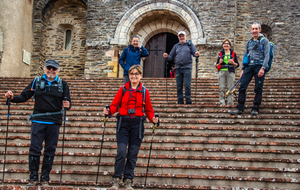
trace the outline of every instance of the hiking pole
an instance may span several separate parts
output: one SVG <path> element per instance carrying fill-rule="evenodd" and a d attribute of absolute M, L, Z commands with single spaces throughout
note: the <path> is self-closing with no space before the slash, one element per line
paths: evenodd
<path fill-rule="evenodd" d="M 151 154 L 152 146 L 153 139 L 154 135 L 155 128 L 155 124 L 154 122 L 153 128 L 151 141 L 149 154 L 147 167 L 146 171 L 145 180 L 145 184 L 143 188 L 146 189 L 146 186 L 147 174 L 149 170 L 148 168 L 149 166 Z M 155 113 L 155 117 L 158 117 L 158 115 L 159 114 Z M 159 121 L 158 119 L 157 127 L 159 127 Z"/>
<path fill-rule="evenodd" d="M 102 148 L 104 140 L 104 135 L 106 123 L 107 115 L 105 114 L 104 122 L 103 131 L 101 145 L 99 159 L 97 173 L 96 181 L 95 185 L 97 188 L 98 177 L 100 165 L 102 150 Z M 106 105 L 106 109 L 109 109 L 109 105 Z"/>
<path fill-rule="evenodd" d="M 168 62 L 167 58 L 165 58 L 166 72 L 166 91 L 167 101 L 167 105 L 168 103 L 168 95 L 167 82 L 167 68 Z"/>
<path fill-rule="evenodd" d="M 197 91 L 197 85 L 198 71 L 198 56 L 196 56 L 196 82 L 195 95 L 195 103 L 196 105 Z"/>
<path fill-rule="evenodd" d="M 60 186 L 62 183 L 62 176 L 63 162 L 64 149 L 64 145 L 65 133 L 65 126 L 66 116 L 66 112 L 67 108 L 64 108 L 64 123 L 63 132 L 63 136 L 62 151 L 62 156 L 61 165 L 60 180 Z"/>
<path fill-rule="evenodd" d="M 10 98 L 8 98 L 7 101 L 6 105 L 8 105 L 7 121 L 6 137 L 5 150 L 4 158 L 3 169 L 3 173 L 2 184 L 4 183 L 5 167 L 6 158 L 7 148 L 8 131 L 9 122 L 10 110 Z"/>

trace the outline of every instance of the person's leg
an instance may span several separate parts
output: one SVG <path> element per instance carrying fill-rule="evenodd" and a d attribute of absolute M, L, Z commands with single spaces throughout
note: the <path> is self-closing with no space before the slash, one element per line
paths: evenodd
<path fill-rule="evenodd" d="M 52 125 L 46 124 L 45 146 L 43 162 L 42 167 L 41 183 L 44 182 L 46 183 L 43 185 L 48 185 L 48 183 L 50 179 L 49 175 L 52 168 L 54 158 L 59 136 L 59 131 L 60 125 L 58 124 L 50 124 Z"/>
<path fill-rule="evenodd" d="M 254 91 L 256 94 L 253 103 L 252 111 L 252 115 L 257 115 L 259 111 L 259 107 L 261 103 L 262 99 L 263 87 L 265 77 L 265 73 L 262 77 L 258 77 L 258 73 L 261 68 L 261 66 L 257 65 L 255 67 L 255 74 L 254 72 L 255 80 L 255 87 Z"/>
<path fill-rule="evenodd" d="M 185 93 L 186 104 L 192 104 L 191 97 L 191 72 L 192 74 L 191 69 L 184 69 L 183 71 L 184 77 Z"/>
<path fill-rule="evenodd" d="M 126 155 L 127 145 L 129 141 L 129 128 L 130 122 L 128 122 L 128 119 L 122 119 L 122 121 L 120 127 L 119 132 L 117 132 L 117 153 L 115 157 L 115 162 L 114 173 L 113 178 L 117 178 L 122 179 L 122 176 L 124 172 L 125 166 L 125 161 Z"/>
<path fill-rule="evenodd" d="M 28 186 L 36 186 L 38 181 L 38 172 L 39 168 L 41 151 L 43 147 L 42 145 L 45 135 L 45 130 L 46 126 L 43 124 L 36 123 L 32 123 L 31 128 L 31 142 L 29 152 L 29 165 L 30 177 Z"/>
<path fill-rule="evenodd" d="M 227 71 L 219 71 L 218 74 L 219 90 L 219 101 L 220 105 L 225 105 L 225 86 L 226 82 L 225 73 Z"/>
<path fill-rule="evenodd" d="M 184 103 L 183 100 L 183 73 L 182 75 L 181 69 L 175 69 L 176 82 L 177 88 L 177 92 L 178 104 L 182 104 Z"/>
<path fill-rule="evenodd" d="M 246 91 L 248 87 L 249 83 L 250 83 L 253 76 L 253 70 L 252 66 L 249 66 L 245 67 L 241 82 L 239 90 L 238 100 L 238 104 L 236 108 L 237 110 L 244 111 L 244 105 L 246 101 Z"/>
<path fill-rule="evenodd" d="M 126 164 L 124 174 L 124 178 L 125 188 L 128 189 L 133 189 L 131 185 L 133 181 L 134 175 L 134 170 L 136 166 L 137 158 L 142 140 L 144 136 L 144 127 L 143 120 L 137 119 L 132 119 L 130 133 L 128 148 L 128 151 Z M 139 132 L 141 129 L 141 138 L 139 138 Z"/>
<path fill-rule="evenodd" d="M 124 84 L 126 84 L 129 80 L 130 82 L 129 76 L 130 75 L 124 75 Z"/>
<path fill-rule="evenodd" d="M 235 73 L 233 72 L 228 72 L 227 75 L 227 87 L 228 91 L 234 84 L 235 78 Z M 229 93 L 227 97 L 227 105 L 231 106 L 232 104 L 233 106 L 234 102 L 233 94 Z"/>

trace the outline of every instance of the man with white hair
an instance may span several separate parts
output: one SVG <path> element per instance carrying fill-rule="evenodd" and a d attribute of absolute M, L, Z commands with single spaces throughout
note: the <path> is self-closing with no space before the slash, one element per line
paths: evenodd
<path fill-rule="evenodd" d="M 169 55 L 166 53 L 163 54 L 163 57 L 168 59 L 170 61 L 174 60 L 175 66 L 175 73 L 177 88 L 177 92 L 178 104 L 184 104 L 183 97 L 183 83 L 184 81 L 185 89 L 185 94 L 186 104 L 192 104 L 191 97 L 191 86 L 192 60 L 192 56 L 197 57 L 201 54 L 196 50 L 194 44 L 190 42 L 192 41 L 187 41 L 186 38 L 186 34 L 184 31 L 180 31 L 179 33 L 178 31 L 178 36 L 179 42 L 173 46 L 173 47 Z"/>

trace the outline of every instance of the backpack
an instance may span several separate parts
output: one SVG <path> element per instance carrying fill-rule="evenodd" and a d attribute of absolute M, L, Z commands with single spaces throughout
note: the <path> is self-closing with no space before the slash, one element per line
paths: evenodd
<path fill-rule="evenodd" d="M 270 71 L 272 63 L 274 56 L 275 51 L 275 47 L 274 43 L 269 41 L 270 49 L 270 55 L 268 65 L 265 72 L 266 72 L 266 73 Z M 263 56 L 264 56 L 262 45 L 262 43 L 263 39 L 266 39 L 264 38 L 261 38 L 260 43 L 260 48 L 262 52 Z"/>
<path fill-rule="evenodd" d="M 137 90 L 138 92 L 142 92 L 143 98 L 143 112 L 144 114 L 145 100 L 146 86 L 145 88 L 142 84 L 142 90 L 141 91 Z M 123 95 L 124 95 L 126 91 L 130 91 L 126 89 L 125 85 L 123 85 L 122 94 L 121 103 L 122 101 Z M 117 106 L 120 107 L 120 106 L 121 105 Z"/>
<path fill-rule="evenodd" d="M 236 54 L 235 56 L 235 52 L 232 50 L 230 53 L 230 59 L 233 59 L 234 61 Z M 220 58 L 224 59 L 225 55 L 225 51 L 223 55 L 222 50 L 219 54 L 219 58 Z M 218 67 L 217 70 L 220 71 L 218 70 L 222 69 L 222 65 L 223 66 L 225 65 L 221 63 Z M 228 64 L 224 66 L 226 66 L 227 67 L 232 66 Z M 223 69 L 224 68 L 226 67 L 223 67 Z M 235 70 L 235 67 L 234 68 Z"/>
<path fill-rule="evenodd" d="M 265 70 L 265 73 L 269 72 L 271 68 L 272 63 L 274 56 L 275 51 L 275 47 L 274 43 L 269 41 L 270 49 L 269 61 L 267 66 Z M 263 56 L 263 60 L 264 58 L 263 46 L 262 43 L 264 39 L 268 39 L 264 37 L 263 37 L 261 38 L 260 39 L 260 51 L 261 49 Z M 250 47 L 250 43 L 248 43 L 248 47 Z"/>
<path fill-rule="evenodd" d="M 31 87 L 31 91 L 34 91 L 34 95 L 33 95 L 32 100 L 32 102 L 35 96 L 35 92 L 37 88 L 38 90 L 38 88 L 42 90 L 44 90 L 48 85 L 45 84 L 45 79 L 39 76 L 40 77 L 35 77 L 34 81 L 33 82 Z M 57 84 L 53 84 L 52 86 L 58 86 L 58 91 L 62 93 L 63 93 L 63 88 L 62 79 L 58 77 L 57 82 Z"/>

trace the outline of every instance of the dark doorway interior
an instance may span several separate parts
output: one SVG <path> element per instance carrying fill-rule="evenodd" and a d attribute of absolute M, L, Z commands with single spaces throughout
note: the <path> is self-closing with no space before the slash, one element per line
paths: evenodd
<path fill-rule="evenodd" d="M 145 47 L 148 51 L 149 53 L 149 57 L 147 57 L 144 63 L 143 74 L 144 77 L 170 77 L 171 64 L 175 64 L 173 62 L 169 62 L 169 63 L 167 67 L 167 73 L 166 71 L 165 60 L 163 57 L 163 53 L 166 53 L 165 52 L 169 54 L 174 45 L 179 41 L 176 35 L 169 33 L 161 33 L 152 37 L 147 43 Z"/>
<path fill-rule="evenodd" d="M 179 40 L 177 36 L 173 34 L 169 33 L 167 33 L 167 40 L 166 53 L 168 53 L 168 55 L 171 51 L 174 45 L 179 42 Z M 168 77 L 169 79 L 170 75 L 171 66 L 175 64 L 174 63 L 173 61 L 169 61 L 167 69 L 167 76 L 165 74 L 164 77 L 167 77 Z"/>

